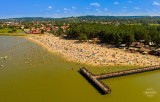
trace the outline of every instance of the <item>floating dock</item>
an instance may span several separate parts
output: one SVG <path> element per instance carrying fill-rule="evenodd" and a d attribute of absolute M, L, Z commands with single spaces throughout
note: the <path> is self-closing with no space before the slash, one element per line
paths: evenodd
<path fill-rule="evenodd" d="M 105 79 L 107 79 L 115 77 L 125 76 L 128 75 L 141 73 L 146 72 L 157 70 L 160 70 L 160 65 L 156 65 L 158 66 L 151 66 L 142 68 L 132 69 L 126 70 L 115 72 L 103 74 L 97 75 L 95 75 L 90 72 L 85 68 L 84 67 L 80 68 L 80 73 L 86 77 L 102 94 L 107 94 L 111 93 L 111 89 L 100 80 Z"/>

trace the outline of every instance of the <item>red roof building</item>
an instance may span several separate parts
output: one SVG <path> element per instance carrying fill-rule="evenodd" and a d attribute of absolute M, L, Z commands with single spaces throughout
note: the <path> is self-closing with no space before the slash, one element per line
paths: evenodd
<path fill-rule="evenodd" d="M 41 30 L 31 30 L 31 34 L 41 34 Z"/>

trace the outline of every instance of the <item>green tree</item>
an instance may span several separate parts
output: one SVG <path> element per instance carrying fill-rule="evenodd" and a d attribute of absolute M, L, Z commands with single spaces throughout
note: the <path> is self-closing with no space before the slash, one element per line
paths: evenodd
<path fill-rule="evenodd" d="M 129 48 L 131 44 L 134 40 L 134 34 L 130 32 L 127 32 L 127 34 L 124 39 L 124 42 L 126 42 L 126 44 Z"/>
<path fill-rule="evenodd" d="M 63 30 L 60 26 L 59 29 L 56 31 L 56 35 L 60 36 L 64 34 Z"/>
<path fill-rule="evenodd" d="M 115 36 L 115 40 L 114 44 L 117 46 L 119 46 L 121 44 L 122 40 L 122 38 L 118 35 L 120 34 L 116 34 Z"/>
<path fill-rule="evenodd" d="M 85 34 L 80 34 L 80 37 L 79 35 L 78 40 L 84 42 L 82 41 L 87 41 L 87 35 Z"/>
<path fill-rule="evenodd" d="M 159 46 L 160 48 L 160 33 L 156 36 L 155 41 L 157 49 Z"/>

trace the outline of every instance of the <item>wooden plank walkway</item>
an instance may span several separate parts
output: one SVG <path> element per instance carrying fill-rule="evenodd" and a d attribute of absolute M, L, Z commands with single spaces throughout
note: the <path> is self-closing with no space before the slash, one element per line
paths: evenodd
<path fill-rule="evenodd" d="M 137 74 L 139 73 L 152 71 L 156 70 L 160 70 L 160 65 L 156 65 L 158 66 L 143 67 L 145 68 L 132 69 L 126 70 L 115 72 L 103 74 L 97 75 L 95 75 L 90 72 L 85 68 L 84 67 L 80 68 L 80 73 L 84 75 L 99 91 L 103 94 L 107 94 L 111 93 L 111 89 L 100 80 L 105 79 L 116 77 L 129 75 L 133 74 Z"/>

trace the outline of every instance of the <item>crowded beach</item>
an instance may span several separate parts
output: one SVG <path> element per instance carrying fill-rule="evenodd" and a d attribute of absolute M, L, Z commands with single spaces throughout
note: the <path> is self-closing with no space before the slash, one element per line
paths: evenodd
<path fill-rule="evenodd" d="M 155 56 L 149 55 L 145 55 L 138 53 L 132 53 L 128 52 L 123 49 L 114 48 L 110 48 L 96 44 L 86 43 L 88 42 L 82 43 L 77 43 L 77 40 L 67 40 L 50 34 L 47 34 L 43 35 L 39 35 L 41 36 L 35 35 L 30 35 L 26 37 L 27 39 L 32 41 L 36 43 L 41 45 L 51 52 L 55 52 L 59 54 L 63 57 L 68 61 L 72 61 L 74 62 L 81 63 L 89 65 L 98 66 L 120 65 L 126 65 L 133 66 L 131 65 L 138 66 L 148 66 L 159 65 L 160 63 L 160 58 Z"/>

